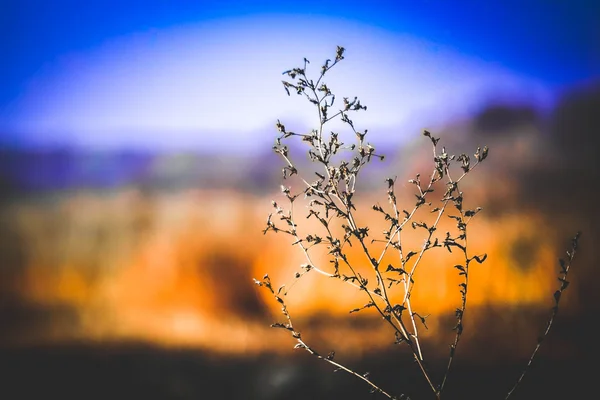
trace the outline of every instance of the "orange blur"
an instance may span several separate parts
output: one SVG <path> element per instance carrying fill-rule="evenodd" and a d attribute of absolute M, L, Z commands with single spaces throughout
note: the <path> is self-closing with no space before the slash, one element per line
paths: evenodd
<path fill-rule="evenodd" d="M 283 204 L 278 193 L 260 198 L 229 191 L 189 191 L 147 197 L 134 190 L 126 190 L 109 196 L 82 193 L 56 202 L 52 208 L 43 208 L 31 202 L 14 206 L 12 221 L 27 239 L 29 256 L 18 289 L 19 298 L 42 306 L 63 305 L 75 311 L 78 319 L 67 324 L 59 318 L 43 331 L 31 332 L 12 339 L 18 342 L 43 342 L 61 340 L 142 340 L 166 346 L 197 346 L 219 352 L 246 353 L 290 349 L 294 342 L 285 333 L 268 328 L 270 322 L 282 319 L 278 305 L 266 291 L 255 286 L 252 281 L 268 272 L 277 288 L 283 283 L 290 290 L 286 298 L 291 314 L 301 323 L 315 316 L 358 318 L 375 315 L 373 309 L 348 316 L 348 310 L 364 305 L 367 301 L 358 291 L 341 282 L 324 277 L 313 271 L 295 283 L 294 275 L 306 261 L 299 249 L 290 246 L 291 239 L 282 234 L 261 234 L 267 215 L 271 210 L 270 199 L 275 198 Z M 504 305 L 547 305 L 556 284 L 555 259 L 560 250 L 552 248 L 554 238 L 538 235 L 545 222 L 536 215 L 514 215 L 493 220 L 480 213 L 470 225 L 469 244 L 472 254 L 488 253 L 488 260 L 482 265 L 472 264 L 469 289 L 469 307 Z M 429 317 L 427 337 L 435 336 L 442 318 L 447 318 L 459 304 L 458 273 L 452 266 L 459 260 L 448 256 L 445 250 L 437 249 L 426 254 L 415 277 L 417 283 L 412 298 L 414 310 Z M 314 335 L 334 343 L 371 348 L 387 346 L 393 338 L 385 329 L 372 329 L 368 336 L 358 326 L 342 324 L 342 330 L 319 328 Z M 528 265 L 520 265 L 511 252 L 516 242 L 536 239 L 542 240 L 531 250 Z M 379 231 L 378 216 L 371 210 L 359 222 L 371 224 L 371 236 Z M 405 246 L 418 246 L 424 239 L 406 228 Z M 363 256 L 354 246 L 352 262 L 367 275 Z M 383 191 L 379 198 L 358 205 L 358 209 L 367 208 L 374 202 L 386 204 Z M 323 269 L 331 270 L 326 258 L 315 255 L 314 262 Z M 438 232 L 453 228 L 452 223 L 444 222 Z M 297 326 L 310 337 L 311 326 Z M 393 262 L 395 254 L 389 253 L 386 260 Z"/>

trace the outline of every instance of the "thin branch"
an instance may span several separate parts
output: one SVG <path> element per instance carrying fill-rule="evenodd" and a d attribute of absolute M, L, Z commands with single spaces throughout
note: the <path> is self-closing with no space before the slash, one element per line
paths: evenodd
<path fill-rule="evenodd" d="M 559 289 L 555 291 L 553 296 L 555 304 L 552 308 L 552 312 L 542 336 L 539 337 L 537 344 L 522 373 L 517 381 L 507 394 L 505 400 L 509 399 L 519 385 L 520 385 L 531 366 L 533 361 L 537 354 L 543 342 L 547 336 L 551 328 L 559 309 L 559 305 L 563 292 L 569 285 L 569 281 L 567 280 L 568 274 L 578 246 L 578 242 L 581 234 L 579 231 L 571 241 L 571 248 L 566 252 L 567 256 L 567 261 L 559 259 L 560 268 L 558 280 L 561 282 Z"/>

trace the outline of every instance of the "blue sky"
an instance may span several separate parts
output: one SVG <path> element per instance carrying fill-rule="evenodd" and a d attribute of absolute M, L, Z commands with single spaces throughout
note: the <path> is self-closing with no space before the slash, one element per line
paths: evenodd
<path fill-rule="evenodd" d="M 320 2 L 184 1 L 66 1 L 1 0 L 0 45 L 0 122 L 3 143 L 14 145 L 69 145 L 89 147 L 126 147 L 181 148 L 232 145 L 224 133 L 235 132 L 234 142 L 244 149 L 280 115 L 304 128 L 312 114 L 296 99 L 288 99 L 280 87 L 281 71 L 294 66 L 305 56 L 317 64 L 329 57 L 338 43 L 347 46 L 348 57 L 331 78 L 346 95 L 360 95 L 371 108 L 361 121 L 381 132 L 396 128 L 417 127 L 425 114 L 435 123 L 473 112 L 485 102 L 496 100 L 548 104 L 561 90 L 596 79 L 600 70 L 600 5 L 591 1 L 433 1 L 421 0 Z"/>

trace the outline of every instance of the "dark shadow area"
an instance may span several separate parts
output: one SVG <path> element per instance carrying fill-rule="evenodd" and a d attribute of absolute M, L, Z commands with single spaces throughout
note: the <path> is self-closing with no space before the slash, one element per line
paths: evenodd
<path fill-rule="evenodd" d="M 361 381 L 343 372 L 333 372 L 331 367 L 299 351 L 296 356 L 284 357 L 266 354 L 259 357 L 217 357 L 189 349 L 167 350 L 139 344 L 71 344 L 7 349 L 0 350 L 0 368 L 4 371 L 0 393 L 3 398 L 38 399 L 48 396 L 64 399 L 129 399 L 133 398 L 156 399 L 259 399 L 280 400 L 341 398 L 345 399 L 386 398 L 377 394 L 369 395 L 369 388 Z M 590 357 L 552 358 L 543 356 L 536 361 L 527 377 L 514 395 L 514 399 L 542 398 L 547 399 L 586 398 L 595 388 L 593 361 Z M 459 357 L 449 379 L 445 399 L 491 399 L 502 398 L 517 378 L 525 362 L 469 363 Z M 433 398 L 415 364 L 407 358 L 391 351 L 348 363 L 357 371 L 369 372 L 372 379 L 384 388 L 397 394 L 404 393 L 415 399 Z"/>

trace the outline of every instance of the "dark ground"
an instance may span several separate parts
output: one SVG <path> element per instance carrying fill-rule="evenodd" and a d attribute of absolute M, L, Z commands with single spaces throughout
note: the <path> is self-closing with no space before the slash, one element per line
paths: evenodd
<path fill-rule="evenodd" d="M 3 372 L 0 387 L 0 399 L 38 399 L 49 398 L 64 399 L 262 399 L 384 399 L 382 395 L 370 394 L 368 387 L 357 379 L 342 372 L 333 373 L 331 367 L 301 352 L 292 357 L 265 355 L 258 357 L 216 357 L 194 350 L 169 350 L 138 344 L 71 344 L 22 348 L 7 348 L 0 350 L 0 368 Z M 568 399 L 589 398 L 596 384 L 598 369 L 585 358 L 551 359 L 540 357 L 513 398 L 518 399 Z M 516 379 L 523 364 L 501 363 L 470 365 L 458 361 L 447 386 L 446 399 L 501 399 Z M 397 395 L 402 387 L 413 389 L 409 393 L 413 399 L 431 399 L 430 392 L 419 392 L 424 383 L 416 367 L 401 354 L 388 354 L 352 362 L 358 371 L 370 371 L 372 379 Z"/>

